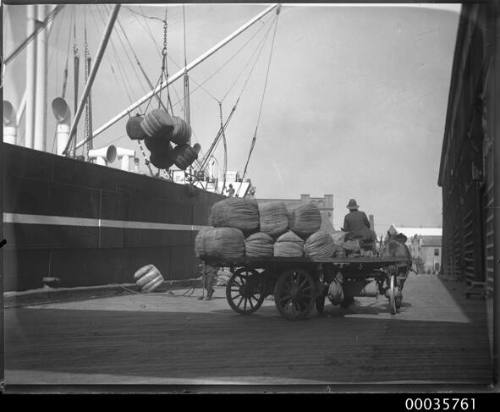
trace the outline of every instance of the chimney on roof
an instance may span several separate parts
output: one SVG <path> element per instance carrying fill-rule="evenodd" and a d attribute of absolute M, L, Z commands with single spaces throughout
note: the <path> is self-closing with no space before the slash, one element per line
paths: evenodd
<path fill-rule="evenodd" d="M 374 230 L 374 215 L 372 214 L 369 215 L 370 228 L 373 230 Z"/>

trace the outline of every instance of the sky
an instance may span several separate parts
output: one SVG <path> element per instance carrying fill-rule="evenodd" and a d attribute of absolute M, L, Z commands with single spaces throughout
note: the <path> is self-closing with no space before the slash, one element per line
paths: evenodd
<path fill-rule="evenodd" d="M 219 101 L 225 118 L 241 94 L 240 101 L 226 132 L 228 153 L 228 170 L 243 171 L 254 132 L 257 126 L 257 140 L 247 171 L 261 198 L 298 198 L 302 193 L 321 198 L 325 194 L 334 194 L 334 227 L 340 229 L 349 199 L 355 198 L 363 211 L 374 215 L 376 233 L 384 233 L 391 224 L 403 226 L 441 226 L 442 206 L 440 189 L 437 183 L 453 55 L 460 9 L 458 5 L 415 5 L 411 7 L 379 6 L 284 5 L 278 18 L 275 41 L 271 48 L 276 15 L 272 13 L 191 72 L 191 118 L 194 142 L 200 142 L 203 152 L 209 147 L 220 126 Z M 123 5 L 92 92 L 94 130 L 149 90 L 128 46 L 129 41 L 150 81 L 157 83 L 161 72 L 160 49 L 162 45 L 165 7 Z M 199 4 L 167 6 L 167 45 L 169 74 L 176 72 L 184 61 L 184 28 L 186 35 L 186 61 L 191 61 L 266 8 L 265 4 Z M 53 150 L 54 121 L 50 109 L 50 101 L 61 94 L 66 59 L 72 63 L 73 27 L 77 29 L 76 46 L 84 51 L 83 33 L 86 26 L 91 56 L 96 53 L 111 7 L 102 5 L 72 5 L 64 8 L 54 22 L 49 35 L 48 118 L 48 150 Z M 9 5 L 4 12 L 4 57 L 26 36 L 26 7 Z M 3 97 L 18 107 L 25 85 L 25 52 L 5 69 Z M 96 148 L 111 144 L 138 150 L 138 146 L 125 136 L 126 117 L 94 140 Z M 182 116 L 182 82 L 177 83 L 168 90 L 177 116 Z M 73 107 L 72 77 L 70 73 L 66 98 Z M 269 76 L 259 120 L 259 112 L 269 62 Z M 223 159 L 222 144 L 216 152 L 219 165 Z M 80 94 L 84 85 L 81 72 Z M 84 137 L 80 126 L 79 141 Z M 152 101 L 149 108 L 158 106 Z"/>

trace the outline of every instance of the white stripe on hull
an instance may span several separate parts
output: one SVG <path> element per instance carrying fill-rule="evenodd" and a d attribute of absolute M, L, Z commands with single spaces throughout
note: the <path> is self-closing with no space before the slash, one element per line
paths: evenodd
<path fill-rule="evenodd" d="M 209 226 L 190 225 L 152 222 L 113 220 L 75 217 L 43 215 L 38 215 L 11 213 L 3 213 L 3 219 L 4 223 L 35 224 L 65 226 L 96 227 L 131 229 L 167 230 L 190 231 L 196 231 Z"/>

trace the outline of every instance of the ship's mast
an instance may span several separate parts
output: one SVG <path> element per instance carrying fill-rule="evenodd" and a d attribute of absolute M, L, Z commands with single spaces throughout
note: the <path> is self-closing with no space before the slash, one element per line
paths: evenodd
<path fill-rule="evenodd" d="M 69 134 L 70 138 L 63 154 L 67 155 L 75 130 L 87 101 L 93 83 L 101 62 L 115 22 L 118 16 L 121 4 L 115 5 L 110 17 L 102 40 L 97 53 L 94 64 L 89 75 L 74 118 Z"/>
<path fill-rule="evenodd" d="M 33 141 L 35 118 L 35 100 L 36 74 L 35 70 L 36 58 L 36 42 L 29 41 L 26 46 L 26 94 L 27 98 L 26 102 L 25 125 L 25 147 L 33 148 Z M 36 15 L 36 5 L 27 5 L 27 33 L 29 37 L 35 32 L 36 27 L 35 23 Z"/>
<path fill-rule="evenodd" d="M 37 35 L 36 42 L 36 78 L 35 95 L 34 138 L 34 149 L 44 151 L 46 150 L 46 115 L 47 111 L 46 107 L 47 81 L 47 44 L 48 34 L 47 30 L 43 30 Z M 47 5 L 43 4 L 39 4 L 36 6 L 37 18 L 37 23 L 41 24 L 46 19 Z"/>

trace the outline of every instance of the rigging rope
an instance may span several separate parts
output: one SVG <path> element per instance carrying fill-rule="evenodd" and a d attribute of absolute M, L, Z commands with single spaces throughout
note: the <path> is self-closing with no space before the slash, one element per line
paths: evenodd
<path fill-rule="evenodd" d="M 84 16 L 84 64 L 85 82 L 87 82 L 89 75 L 90 68 L 88 62 L 89 57 L 90 59 L 90 54 L 88 46 L 87 29 L 87 9 L 85 9 Z M 90 139 L 91 131 L 89 126 L 90 114 L 89 112 L 90 108 L 90 94 L 86 101 L 85 120 L 85 134 L 87 141 L 88 139 L 87 146 L 87 152 L 92 149 L 92 140 Z"/>
<path fill-rule="evenodd" d="M 227 142 L 225 134 L 225 128 L 223 123 L 223 119 L 222 102 L 220 102 L 219 105 L 220 122 L 221 126 L 222 136 L 223 140 L 224 156 L 223 178 L 223 185 L 221 190 L 221 194 L 223 194 L 225 190 L 226 181 L 227 165 Z"/>
<path fill-rule="evenodd" d="M 111 62 L 108 63 L 113 74 L 116 79 L 120 78 L 122 83 L 122 87 L 125 92 L 130 103 L 133 103 L 133 100 L 130 94 L 131 89 L 130 88 L 131 83 L 126 74 L 122 69 L 122 65 L 119 60 L 117 49 L 114 42 L 112 38 L 108 41 L 110 42 L 112 50 L 115 55 L 113 59 L 117 68 L 117 72 Z M 101 12 L 98 5 L 97 12 L 101 20 L 105 25 L 105 19 Z M 128 113 L 128 114 L 130 118 L 130 113 Z"/>
<path fill-rule="evenodd" d="M 122 32 L 124 37 L 127 42 L 130 49 L 134 57 L 136 63 L 139 69 L 143 76 L 143 77 L 150 89 L 154 89 L 154 86 L 144 69 L 133 47 L 129 38 L 126 33 L 126 32 L 123 27 L 119 21 L 117 21 L 119 27 Z M 164 105 L 158 95 L 155 95 L 159 102 L 159 105 L 161 105 L 163 109 L 167 111 L 166 107 Z M 147 88 L 145 86 L 144 89 L 148 92 Z M 123 42 L 122 45 L 123 47 Z"/>
<path fill-rule="evenodd" d="M 240 187 L 246 175 L 247 170 L 249 162 L 255 146 L 256 142 L 257 134 L 262 112 L 265 94 L 267 88 L 269 77 L 271 63 L 274 49 L 275 41 L 279 18 L 279 8 L 277 14 L 274 30 L 273 37 L 270 50 L 268 62 L 264 87 L 261 98 L 257 122 L 251 144 L 247 160 L 244 169 L 243 175 L 241 180 Z"/>
<path fill-rule="evenodd" d="M 127 48 L 125 45 L 121 35 L 119 31 L 117 29 L 116 33 L 120 44 L 129 63 L 132 68 L 133 72 L 137 79 L 137 82 L 132 83 L 134 84 L 137 83 L 138 85 L 142 85 L 143 90 L 147 90 L 146 88 L 141 81 L 142 80 L 140 75 L 137 71 L 136 65 L 134 63 L 132 58 L 128 52 Z M 121 29 L 125 34 L 125 36 L 129 42 L 130 48 L 135 57 L 136 57 L 135 53 L 127 36 L 120 23 L 117 18 L 117 22 Z M 111 12 L 111 8 L 108 9 L 107 5 L 105 8 Z"/>
<path fill-rule="evenodd" d="M 223 62 L 219 68 L 207 77 L 200 83 L 198 85 L 194 90 L 190 92 L 190 97 L 206 83 L 225 68 L 229 62 L 235 58 L 256 35 L 262 30 L 264 26 L 260 26 L 262 27 L 250 38 L 232 55 L 228 59 Z M 221 102 L 222 100 L 216 97 L 212 94 L 205 90 L 217 103 Z M 174 107 L 181 103 L 182 98 L 174 103 Z M 270 30 L 266 31 L 266 38 Z M 272 28 L 272 26 L 269 27 Z M 194 83 L 197 84 L 197 82 Z"/>
<path fill-rule="evenodd" d="M 68 78 L 69 60 L 71 41 L 71 30 L 72 22 L 74 18 L 74 8 L 72 8 L 71 20 L 68 29 L 69 32 L 68 35 L 67 49 L 65 66 L 64 71 L 64 76 L 62 94 L 62 98 L 64 99 L 65 98 L 67 83 Z"/>
<path fill-rule="evenodd" d="M 252 75 L 258 61 L 262 52 L 269 33 L 273 26 L 271 25 L 266 33 L 264 37 L 259 44 L 252 55 L 255 55 L 255 52 L 258 50 L 257 58 L 255 60 L 238 96 L 224 127 L 220 129 L 215 138 L 209 150 L 205 155 L 204 158 L 208 158 L 217 148 L 220 141 L 221 136 L 222 132 L 226 129 L 232 116 L 236 110 L 236 109 Z M 204 165 L 205 161 L 201 163 Z"/>

